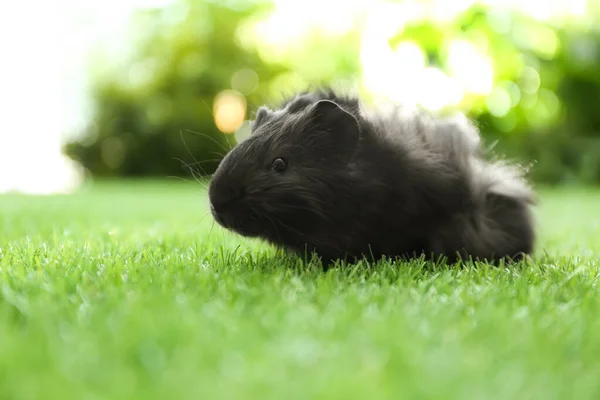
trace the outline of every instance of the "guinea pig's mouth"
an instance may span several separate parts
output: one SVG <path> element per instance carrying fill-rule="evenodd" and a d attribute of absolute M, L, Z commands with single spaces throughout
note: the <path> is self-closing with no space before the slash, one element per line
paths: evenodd
<path fill-rule="evenodd" d="M 260 236 L 260 228 L 258 225 L 258 221 L 255 214 L 252 210 L 237 210 L 217 211 L 211 203 L 211 213 L 218 224 L 227 229 L 235 232 L 243 236 L 252 237 Z"/>

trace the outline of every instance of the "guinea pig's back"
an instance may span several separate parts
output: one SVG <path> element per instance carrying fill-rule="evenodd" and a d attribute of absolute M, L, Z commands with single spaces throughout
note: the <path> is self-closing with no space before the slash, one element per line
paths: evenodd
<path fill-rule="evenodd" d="M 385 126 L 388 138 L 410 152 L 429 169 L 431 178 L 423 181 L 429 183 L 428 191 L 442 197 L 447 193 L 447 218 L 441 218 L 439 224 L 430 232 L 430 249 L 436 253 L 449 255 L 457 252 L 480 258 L 495 259 L 501 257 L 511 257 L 532 252 L 535 239 L 531 206 L 535 203 L 533 191 L 524 178 L 524 170 L 507 162 L 486 160 L 477 128 L 463 114 L 445 118 L 435 118 L 416 112 L 397 110 L 388 111 L 381 120 Z M 441 176 L 445 179 L 435 179 Z M 446 185 L 451 180 L 452 184 Z"/>
<path fill-rule="evenodd" d="M 524 254 L 531 254 L 534 248 L 535 237 L 534 220 L 532 210 L 535 199 L 533 192 L 526 182 L 520 169 L 507 163 L 486 161 L 476 157 L 471 157 L 468 163 L 469 171 L 469 206 L 456 213 L 447 221 L 439 226 L 431 235 L 431 248 L 435 253 L 446 254 L 460 253 L 464 256 L 490 260 L 501 258 L 518 258 Z"/>

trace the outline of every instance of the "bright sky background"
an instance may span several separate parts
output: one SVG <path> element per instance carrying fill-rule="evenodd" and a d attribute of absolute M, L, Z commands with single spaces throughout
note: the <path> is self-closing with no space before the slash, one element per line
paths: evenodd
<path fill-rule="evenodd" d="M 77 168 L 60 154 L 62 135 L 85 122 L 86 88 L 84 64 L 88 51 L 100 42 L 117 48 L 124 43 L 123 33 L 131 11 L 138 7 L 160 5 L 171 0 L 21 0 L 4 2 L 0 7 L 0 49 L 4 53 L 0 65 L 0 192 L 13 191 L 38 194 L 70 191 L 78 186 L 81 176 Z M 408 0 L 394 6 L 378 6 L 374 0 L 278 0 L 275 15 L 261 26 L 258 33 L 265 44 L 283 49 L 291 43 L 302 38 L 303 33 L 311 26 L 325 27 L 334 33 L 350 29 L 355 15 L 362 14 L 367 22 L 363 38 L 361 59 L 366 87 L 393 100 L 402 101 L 417 101 L 433 109 L 459 101 L 465 90 L 486 94 L 491 93 L 491 70 L 485 57 L 467 44 L 458 41 L 455 45 L 457 75 L 448 78 L 437 70 L 425 67 L 419 47 L 407 42 L 392 52 L 381 39 L 386 37 L 388 30 L 399 26 L 398 15 L 415 16 L 425 12 L 433 13 L 438 18 L 448 18 L 472 4 L 475 0 L 433 0 L 429 9 L 417 1 Z M 484 0 L 500 7 L 518 7 L 543 20 L 557 14 L 584 15 L 587 0 Z M 407 79 L 390 81 L 390 76 L 397 77 L 399 69 L 404 69 Z M 320 13 L 315 13 L 310 3 L 316 3 Z"/>
<path fill-rule="evenodd" d="M 98 42 L 116 46 L 123 42 L 123 31 L 132 10 L 139 6 L 160 5 L 163 0 L 20 0 L 3 2 L 0 6 L 0 49 L 4 53 L 0 65 L 0 115 L 2 119 L 0 126 L 0 192 L 15 191 L 41 194 L 59 192 L 69 192 L 77 186 L 81 177 L 75 165 L 61 155 L 60 148 L 65 132 L 71 131 L 86 120 L 86 81 L 84 65 L 88 51 Z"/>

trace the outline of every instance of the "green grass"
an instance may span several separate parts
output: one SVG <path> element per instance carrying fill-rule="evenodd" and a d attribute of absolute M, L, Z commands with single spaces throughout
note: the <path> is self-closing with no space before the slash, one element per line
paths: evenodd
<path fill-rule="evenodd" d="M 544 190 L 539 210 L 540 250 L 535 264 L 498 269 L 484 265 L 442 268 L 420 262 L 334 269 L 325 273 L 281 256 L 265 245 L 225 233 L 207 216 L 206 199 L 199 185 L 170 182 L 102 184 L 72 196 L 36 197 L 0 195 L 0 399 L 353 399 L 357 398 L 464 399 L 600 399 L 600 261 L 600 189 Z"/>

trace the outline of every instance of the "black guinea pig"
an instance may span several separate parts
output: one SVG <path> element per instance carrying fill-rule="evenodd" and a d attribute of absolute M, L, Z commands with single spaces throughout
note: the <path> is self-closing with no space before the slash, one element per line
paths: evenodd
<path fill-rule="evenodd" d="M 420 112 L 406 112 L 396 106 L 386 112 L 367 110 L 357 98 L 340 96 L 330 90 L 299 94 L 274 111 L 261 106 L 251 126 L 251 135 L 232 149 L 222 160 L 209 185 L 209 197 L 213 216 L 220 225 L 243 236 L 260 238 L 303 256 L 315 253 L 327 264 L 336 260 L 378 259 L 382 257 L 443 256 L 450 262 L 470 258 L 492 262 L 500 259 L 515 260 L 533 252 L 535 237 L 532 209 L 534 194 L 519 168 L 500 161 L 489 161 L 484 158 L 477 129 L 464 117 L 435 118 Z"/>

